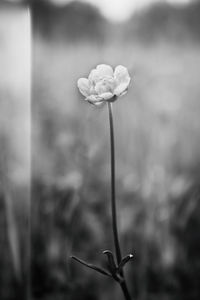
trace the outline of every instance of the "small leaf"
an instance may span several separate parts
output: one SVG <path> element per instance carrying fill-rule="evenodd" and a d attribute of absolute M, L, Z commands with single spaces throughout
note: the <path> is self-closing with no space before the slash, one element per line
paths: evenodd
<path fill-rule="evenodd" d="M 120 263 L 118 267 L 118 271 L 121 272 L 121 271 L 124 266 L 129 260 L 133 258 L 133 256 L 134 255 L 130 254 L 126 256 L 125 256 Z"/>
<path fill-rule="evenodd" d="M 108 259 L 108 263 L 109 271 L 110 269 L 112 275 L 116 275 L 117 266 L 116 265 L 113 254 L 111 251 L 107 250 L 106 250 L 102 252 L 104 253 L 102 254 L 106 254 Z"/>
<path fill-rule="evenodd" d="M 87 267 L 92 269 L 104 275 L 112 277 L 111 276 L 111 274 L 109 273 L 104 269 L 100 267 L 96 266 L 92 264 L 87 263 L 84 261 L 74 256 L 71 256 L 71 258 L 82 264 Z"/>

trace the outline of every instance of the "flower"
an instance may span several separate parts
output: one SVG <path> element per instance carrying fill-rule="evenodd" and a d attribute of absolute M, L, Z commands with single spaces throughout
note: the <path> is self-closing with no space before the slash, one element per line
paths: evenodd
<path fill-rule="evenodd" d="M 101 64 L 96 67 L 97 68 L 92 70 L 87 78 L 82 78 L 78 79 L 77 85 L 81 94 L 85 96 L 85 100 L 95 105 L 99 105 L 105 102 L 112 102 L 116 100 L 118 96 L 122 96 L 122 95 L 126 94 L 128 87 L 130 83 L 130 77 L 127 68 L 121 65 L 117 66 L 114 71 L 111 66 L 105 64 Z"/>

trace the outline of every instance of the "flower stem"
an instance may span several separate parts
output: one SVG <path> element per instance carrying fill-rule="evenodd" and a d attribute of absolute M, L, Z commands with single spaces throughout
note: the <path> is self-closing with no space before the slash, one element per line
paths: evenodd
<path fill-rule="evenodd" d="M 111 102 L 107 102 L 108 106 L 109 117 L 110 133 L 110 145 L 111 165 L 111 201 L 112 221 L 112 225 L 114 241 L 115 249 L 116 256 L 118 265 L 119 265 L 122 259 L 121 251 L 120 246 L 118 235 L 117 220 L 116 206 L 115 185 L 115 155 L 114 134 L 113 116 L 112 111 L 112 104 Z M 127 300 L 131 300 L 131 299 L 127 286 L 126 282 L 124 277 L 123 270 L 121 272 L 121 276 L 122 276 L 124 280 L 120 283 L 120 285 L 124 294 L 125 299 Z"/>
<path fill-rule="evenodd" d="M 109 117 L 110 131 L 110 141 L 111 161 L 111 200 L 112 220 L 112 225 L 114 240 L 116 256 L 118 264 L 120 263 L 122 258 L 118 235 L 117 220 L 115 193 L 115 154 L 114 135 L 113 117 L 112 114 L 112 103 L 108 102 Z"/>

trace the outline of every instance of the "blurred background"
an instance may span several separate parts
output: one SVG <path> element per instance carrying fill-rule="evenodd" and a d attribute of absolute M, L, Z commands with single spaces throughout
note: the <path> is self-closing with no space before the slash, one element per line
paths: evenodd
<path fill-rule="evenodd" d="M 105 265 L 102 250 L 113 249 L 110 203 L 109 136 L 108 119 L 106 107 L 96 108 L 84 102 L 76 87 L 77 79 L 88 75 L 97 64 L 104 63 L 114 66 L 121 64 L 128 68 L 132 81 L 127 95 L 114 103 L 114 114 L 116 141 L 116 185 L 119 228 L 123 254 L 134 253 L 134 259 L 125 269 L 128 285 L 135 300 L 198 300 L 200 296 L 199 280 L 200 276 L 200 133 L 200 75 L 200 2 L 196 1 L 100 0 L 81 1 L 47 0 L 17 1 L 0 1 L 0 49 L 1 53 L 0 84 L 0 163 L 0 223 L 0 299 L 76 300 L 81 299 L 93 300 L 124 299 L 116 283 L 70 260 L 71 254 L 95 264 Z M 26 5 L 30 6 L 32 21 L 32 38 L 30 43 L 30 15 Z M 31 103 L 30 98 L 30 77 L 31 81 Z M 31 48 L 31 69 L 30 64 L 30 44 Z"/>
<path fill-rule="evenodd" d="M 29 258 L 30 236 L 29 232 L 30 192 L 30 18 L 27 8 L 21 4 L 0 1 L 0 299 L 26 299 L 26 295 L 28 290 Z"/>

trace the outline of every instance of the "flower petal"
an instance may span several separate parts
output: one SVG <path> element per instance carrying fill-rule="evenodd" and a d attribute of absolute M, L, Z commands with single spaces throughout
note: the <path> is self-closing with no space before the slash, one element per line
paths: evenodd
<path fill-rule="evenodd" d="M 98 72 L 96 69 L 93 69 L 90 73 L 88 78 L 89 80 L 92 84 L 96 84 L 100 79 Z"/>
<path fill-rule="evenodd" d="M 115 83 L 113 77 L 109 76 L 105 76 L 105 77 L 97 82 L 95 87 L 95 91 L 100 95 L 100 94 L 109 92 L 113 94 L 114 86 L 115 88 Z"/>
<path fill-rule="evenodd" d="M 82 78 L 78 79 L 77 85 L 78 87 L 80 92 L 86 97 L 90 95 L 90 83 L 88 79 L 86 78 Z"/>
<path fill-rule="evenodd" d="M 114 94 L 113 96 L 113 93 L 109 92 L 104 92 L 106 93 L 103 93 L 99 95 L 102 99 L 107 100 L 113 98 Z"/>
<path fill-rule="evenodd" d="M 99 95 L 91 95 L 89 96 L 85 99 L 85 100 L 93 104 L 100 102 L 103 100 Z"/>
<path fill-rule="evenodd" d="M 104 77 L 105 76 L 113 76 L 113 70 L 111 66 L 104 64 L 99 64 L 101 65 L 97 65 L 96 70 L 98 71 L 99 75 L 100 76 Z"/>
<path fill-rule="evenodd" d="M 100 106 L 102 105 L 107 101 L 105 100 L 101 97 L 98 95 L 91 95 L 89 96 L 85 99 L 85 100 L 89 102 L 89 103 L 94 105 L 96 106 Z"/>
<path fill-rule="evenodd" d="M 127 68 L 121 65 L 118 65 L 115 69 L 114 73 L 114 77 L 120 84 L 122 81 L 126 81 L 130 80 L 130 78 Z"/>
<path fill-rule="evenodd" d="M 94 68 L 90 73 L 88 79 L 92 82 L 96 84 L 96 83 L 104 77 L 107 76 L 113 76 L 113 70 L 111 66 L 105 64 L 101 64 L 97 66 L 95 70 Z"/>
<path fill-rule="evenodd" d="M 127 68 L 121 65 L 120 65 L 116 67 L 114 73 L 114 77 L 116 85 L 114 92 L 115 95 L 118 96 L 120 95 L 126 91 L 130 83 L 130 77 Z"/>
<path fill-rule="evenodd" d="M 125 83 L 122 83 L 117 86 L 114 91 L 114 95 L 118 96 L 122 96 L 126 94 L 127 92 L 128 87 L 129 83 L 129 82 Z"/>

